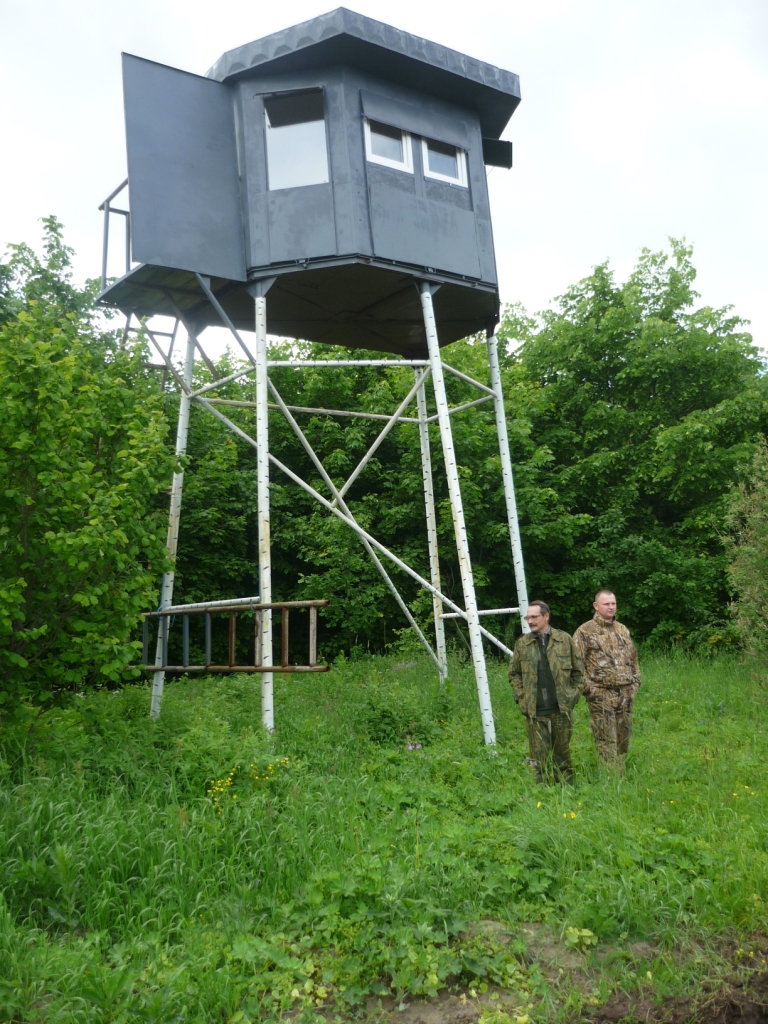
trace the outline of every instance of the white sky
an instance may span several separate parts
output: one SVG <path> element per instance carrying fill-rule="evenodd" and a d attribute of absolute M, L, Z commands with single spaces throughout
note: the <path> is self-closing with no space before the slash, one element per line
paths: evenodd
<path fill-rule="evenodd" d="M 692 241 L 702 304 L 733 304 L 737 313 L 751 321 L 756 342 L 768 349 L 768 0 L 474 0 L 469 4 L 392 0 L 387 4 L 350 0 L 353 9 L 520 74 L 523 100 L 504 134 L 515 146 L 515 167 L 510 173 L 497 168 L 489 176 L 502 301 L 520 301 L 535 311 L 607 258 L 623 279 L 644 247 L 663 248 L 669 235 Z M 332 9 L 333 1 L 293 0 L 270 4 L 223 0 L 0 0 L 0 246 L 16 241 L 40 242 L 40 217 L 53 213 L 65 224 L 67 242 L 77 250 L 77 272 L 82 278 L 99 274 L 102 224 L 97 205 L 126 175 L 120 71 L 121 49 L 202 75 L 225 50 Z"/>

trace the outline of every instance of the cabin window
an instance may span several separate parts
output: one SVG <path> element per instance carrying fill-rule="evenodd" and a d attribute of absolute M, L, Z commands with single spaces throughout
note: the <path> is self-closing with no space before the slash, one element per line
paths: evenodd
<path fill-rule="evenodd" d="M 369 161 L 411 173 L 413 172 L 413 166 L 411 140 L 409 133 L 380 122 L 365 119 L 366 156 Z"/>
<path fill-rule="evenodd" d="M 298 93 L 292 93 L 265 98 L 268 181 L 270 190 L 286 189 L 329 182 L 329 174 L 326 129 L 324 113 L 323 92 L 317 89 Z"/>
<path fill-rule="evenodd" d="M 425 176 L 465 187 L 467 186 L 466 156 L 464 150 L 452 145 L 439 142 L 435 140 L 422 139 L 422 150 Z"/>

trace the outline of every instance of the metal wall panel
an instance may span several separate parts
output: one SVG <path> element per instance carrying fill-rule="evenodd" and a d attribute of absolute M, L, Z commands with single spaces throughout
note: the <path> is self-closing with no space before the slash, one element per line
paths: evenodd
<path fill-rule="evenodd" d="M 199 272 L 206 276 L 245 280 L 244 241 L 232 94 L 229 86 L 126 54 L 122 55 L 133 249 L 134 260 L 159 266 Z"/>
<path fill-rule="evenodd" d="M 423 97 L 419 106 L 362 89 L 361 94 L 362 108 L 366 117 L 410 132 L 416 135 L 454 145 L 466 150 L 470 144 L 470 130 L 460 115 L 449 116 L 432 108 L 429 97 Z"/>
<path fill-rule="evenodd" d="M 318 184 L 268 192 L 270 262 L 299 261 L 315 257 L 336 255 L 336 238 L 334 218 L 333 190 L 331 184 Z"/>
<path fill-rule="evenodd" d="M 375 256 L 442 270 L 475 278 L 480 278 L 480 269 L 474 213 L 449 204 L 436 202 L 371 182 L 369 190 Z"/>

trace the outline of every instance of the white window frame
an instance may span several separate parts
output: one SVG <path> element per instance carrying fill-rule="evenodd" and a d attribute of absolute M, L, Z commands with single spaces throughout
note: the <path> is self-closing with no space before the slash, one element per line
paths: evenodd
<path fill-rule="evenodd" d="M 374 163 L 396 169 L 410 174 L 414 173 L 413 163 L 412 142 L 410 133 L 394 126 L 387 126 L 401 132 L 404 160 L 400 162 L 372 153 L 370 120 L 365 116 L 364 126 L 366 157 L 368 161 Z"/>
<path fill-rule="evenodd" d="M 430 170 L 429 166 L 428 145 L 429 141 L 440 141 L 422 138 L 422 159 L 424 176 L 433 179 L 459 186 L 464 188 L 468 187 L 467 174 L 466 151 L 460 147 L 454 146 L 457 156 L 457 162 L 459 177 L 455 178 Z"/>

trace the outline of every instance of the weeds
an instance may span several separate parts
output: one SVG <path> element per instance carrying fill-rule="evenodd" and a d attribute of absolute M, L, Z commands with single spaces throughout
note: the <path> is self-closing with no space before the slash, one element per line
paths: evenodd
<path fill-rule="evenodd" d="M 514 938 L 523 922 L 542 921 L 581 957 L 611 947 L 621 985 L 645 985 L 661 999 L 675 991 L 681 974 L 666 954 L 688 934 L 714 944 L 732 927 L 742 936 L 738 961 L 763 971 L 765 954 L 749 938 L 764 929 L 768 882 L 765 754 L 766 690 L 737 661 L 656 660 L 647 664 L 626 780 L 597 770 L 584 707 L 576 708 L 576 790 L 535 787 L 524 765 L 524 728 L 507 689 L 502 665 L 490 673 L 500 746 L 496 758 L 484 750 L 470 668 L 456 664 L 446 691 L 440 691 L 424 664 L 373 659 L 337 665 L 327 676 L 281 678 L 276 682 L 276 734 L 268 736 L 260 729 L 259 686 L 249 679 L 179 681 L 169 685 L 160 722 L 147 719 L 148 691 L 137 687 L 79 698 L 71 707 L 42 715 L 31 730 L 4 733 L 0 753 L 0 854 L 4 868 L 0 906 L 0 1021 L 276 1021 L 289 1012 L 310 1020 L 356 1011 L 369 996 L 429 996 L 456 984 L 475 995 L 495 986 L 520 1010 L 487 1010 L 486 1020 L 540 1020 L 555 1009 L 546 981 L 523 957 L 525 944 Z M 513 942 L 474 929 L 480 919 L 504 922 Z M 636 963 L 627 951 L 640 940 L 653 944 L 654 956 Z M 594 1005 L 602 996 L 592 993 L 577 1005 Z"/>

